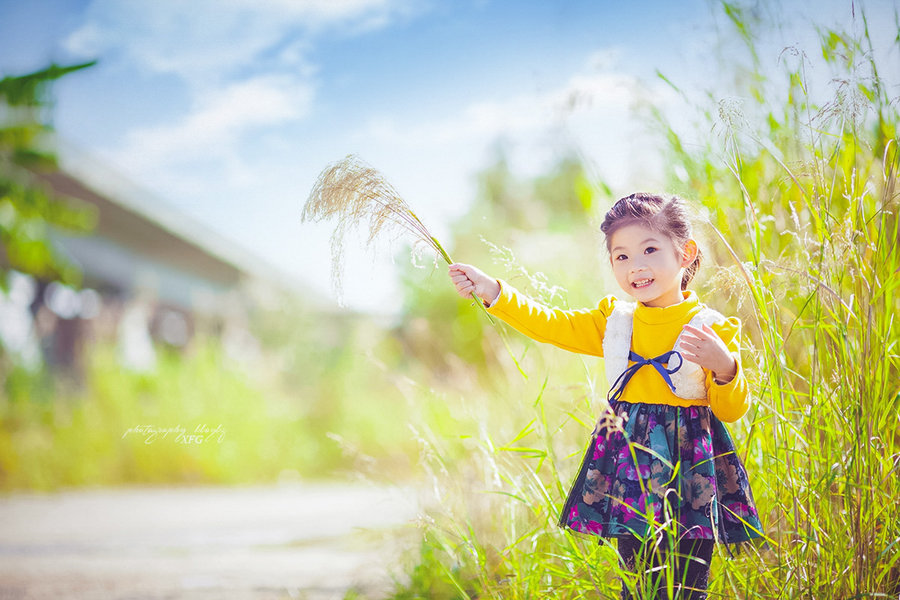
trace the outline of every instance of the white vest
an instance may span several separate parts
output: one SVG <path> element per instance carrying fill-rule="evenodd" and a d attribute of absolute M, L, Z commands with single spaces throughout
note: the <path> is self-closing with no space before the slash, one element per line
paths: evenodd
<path fill-rule="evenodd" d="M 607 323 L 602 345 L 608 382 L 611 386 L 629 366 L 629 354 L 631 346 L 634 313 L 637 303 L 617 301 Z M 701 399 L 706 398 L 705 376 L 701 367 L 697 364 L 683 359 L 680 368 L 669 376 L 675 388 L 675 396 L 687 399 Z M 689 322 L 692 327 L 700 328 L 702 324 L 711 325 L 725 321 L 725 317 L 713 309 L 704 306 Z M 677 339 L 673 349 L 681 353 L 683 330 Z"/>

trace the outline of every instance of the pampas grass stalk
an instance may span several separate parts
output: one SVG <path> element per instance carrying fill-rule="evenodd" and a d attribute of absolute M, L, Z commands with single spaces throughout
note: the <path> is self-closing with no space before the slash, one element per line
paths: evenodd
<path fill-rule="evenodd" d="M 370 249 L 383 233 L 391 232 L 411 234 L 417 244 L 424 244 L 431 248 L 450 265 L 452 260 L 442 246 L 394 188 L 379 172 L 355 155 L 349 155 L 343 159 L 328 166 L 320 174 L 310 194 L 300 217 L 303 222 L 318 222 L 329 219 L 336 219 L 337 223 L 331 238 L 332 262 L 332 278 L 337 291 L 341 291 L 344 240 L 348 232 L 368 221 L 368 234 L 367 245 Z"/>
<path fill-rule="evenodd" d="M 454 262 L 437 239 L 428 229 L 397 191 L 378 171 L 357 156 L 351 154 L 325 168 L 320 174 L 308 198 L 301 215 L 302 222 L 318 222 L 334 218 L 338 221 L 331 237 L 332 263 L 332 280 L 339 297 L 342 292 L 342 274 L 344 241 L 347 234 L 364 223 L 368 223 L 367 247 L 372 248 L 376 240 L 384 233 L 407 234 L 412 236 L 415 244 L 423 244 L 433 250 L 449 265 Z M 513 354 L 504 331 L 498 328 L 502 340 L 519 373 L 527 379 L 526 374 Z M 480 298 L 471 293 L 475 303 L 485 314 L 493 326 L 497 322 L 490 316 Z"/>

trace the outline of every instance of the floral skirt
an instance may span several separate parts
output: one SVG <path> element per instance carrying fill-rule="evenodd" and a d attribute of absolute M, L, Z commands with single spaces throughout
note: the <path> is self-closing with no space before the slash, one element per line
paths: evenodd
<path fill-rule="evenodd" d="M 681 539 L 711 539 L 730 544 L 762 537 L 762 529 L 745 469 L 736 452 L 730 435 L 722 422 L 706 407 L 678 407 L 661 404 L 612 402 L 609 418 L 596 428 L 558 522 L 560 527 L 603 537 L 644 536 L 660 527 L 674 528 Z"/>

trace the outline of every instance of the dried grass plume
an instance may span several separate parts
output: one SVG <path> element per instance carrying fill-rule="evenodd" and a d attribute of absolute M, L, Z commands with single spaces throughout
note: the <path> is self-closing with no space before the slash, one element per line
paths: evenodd
<path fill-rule="evenodd" d="M 379 172 L 355 155 L 349 155 L 343 159 L 330 165 L 321 172 L 307 200 L 301 215 L 302 222 L 318 222 L 335 218 L 336 225 L 331 237 L 332 265 L 332 281 L 339 298 L 342 292 L 341 280 L 345 237 L 350 231 L 367 225 L 368 230 L 367 247 L 371 248 L 382 234 L 412 234 L 415 244 L 425 244 L 441 256 L 449 264 L 453 261 L 395 189 Z"/>

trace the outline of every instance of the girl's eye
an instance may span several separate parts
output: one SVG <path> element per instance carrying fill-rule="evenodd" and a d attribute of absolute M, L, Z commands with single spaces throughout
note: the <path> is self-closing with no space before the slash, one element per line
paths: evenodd
<path fill-rule="evenodd" d="M 654 247 L 647 247 L 645 250 L 645 254 L 656 252 L 658 250 Z"/>
<path fill-rule="evenodd" d="M 616 256 L 615 260 L 619 261 L 627 259 L 627 256 L 623 254 L 621 254 Z"/>

